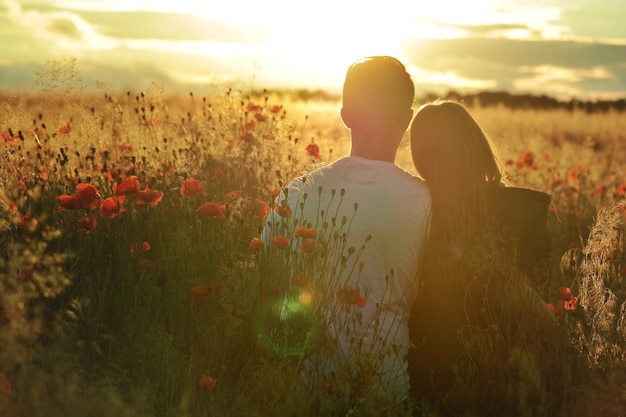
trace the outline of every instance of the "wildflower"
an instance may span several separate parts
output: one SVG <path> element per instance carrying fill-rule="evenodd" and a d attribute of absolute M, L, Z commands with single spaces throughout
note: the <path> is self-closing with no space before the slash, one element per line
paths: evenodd
<path fill-rule="evenodd" d="M 617 187 L 616 191 L 617 195 L 622 196 L 626 195 L 626 181 L 624 182 L 623 182 Z"/>
<path fill-rule="evenodd" d="M 517 156 L 516 163 L 517 168 L 527 168 L 535 170 L 539 168 L 538 167 L 535 161 L 535 154 L 531 151 L 525 151 Z"/>
<path fill-rule="evenodd" d="M 274 187 L 265 191 L 264 194 L 268 196 L 278 197 L 280 193 L 280 189 L 278 187 Z"/>
<path fill-rule="evenodd" d="M 571 292 L 570 288 L 566 287 L 559 287 L 559 291 L 561 298 L 561 304 L 565 310 L 575 310 L 578 302 L 578 298 L 574 296 Z"/>
<path fill-rule="evenodd" d="M 216 168 L 213 172 L 211 178 L 216 181 L 226 181 L 230 179 L 230 176 L 226 171 L 221 168 Z"/>
<path fill-rule="evenodd" d="M 316 143 L 312 142 L 306 146 L 305 150 L 309 156 L 315 159 L 320 160 L 321 158 L 320 149 L 319 147 Z"/>
<path fill-rule="evenodd" d="M 262 110 L 261 106 L 256 104 L 252 102 L 249 102 L 246 108 L 247 111 L 250 112 L 256 113 Z"/>
<path fill-rule="evenodd" d="M 198 385 L 200 389 L 208 392 L 212 391 L 215 387 L 217 382 L 217 379 L 210 376 L 208 376 L 204 374 L 202 374 L 198 383 Z"/>
<path fill-rule="evenodd" d="M 100 200 L 100 196 L 98 190 L 93 185 L 89 184 L 80 183 L 77 184 L 75 193 L 68 195 L 62 195 L 58 197 L 62 210 L 83 209 L 87 208 L 94 209 L 98 207 Z"/>
<path fill-rule="evenodd" d="M 133 195 L 137 194 L 140 190 L 140 186 L 139 181 L 137 177 L 133 175 L 123 180 L 119 183 L 115 183 L 113 187 L 113 191 L 119 196 L 126 196 Z"/>
<path fill-rule="evenodd" d="M 214 202 L 207 202 L 200 206 L 197 210 L 198 213 L 204 216 L 208 217 L 212 217 L 218 219 L 225 219 L 227 216 L 227 209 L 225 205 L 221 205 Z"/>
<path fill-rule="evenodd" d="M 58 136 L 61 137 L 62 137 L 68 134 L 72 131 L 72 124 L 69 122 L 67 122 L 59 127 Z"/>
<path fill-rule="evenodd" d="M 181 195 L 185 198 L 187 198 L 197 194 L 205 195 L 205 191 L 202 184 L 199 180 L 192 178 L 187 178 L 182 184 L 180 190 Z"/>
<path fill-rule="evenodd" d="M 289 242 L 289 238 L 288 238 L 284 236 L 275 236 L 271 239 L 273 243 L 278 249 L 284 249 L 288 246 Z"/>
<path fill-rule="evenodd" d="M 275 114 L 278 113 L 282 110 L 282 105 L 272 105 L 269 110 L 271 110 L 269 111 Z"/>
<path fill-rule="evenodd" d="M 292 213 L 291 208 L 285 201 L 282 205 L 275 204 L 274 209 L 274 211 L 284 218 L 288 218 L 291 217 Z"/>
<path fill-rule="evenodd" d="M 79 223 L 79 227 L 77 228 L 77 232 L 80 233 L 85 233 L 86 235 L 90 234 L 96 229 L 97 225 L 97 221 L 95 217 L 91 216 L 89 217 L 83 217 L 77 221 Z"/>
<path fill-rule="evenodd" d="M 110 197 L 104 200 L 100 206 L 100 213 L 102 217 L 109 218 L 114 218 L 118 216 L 121 212 L 126 211 L 122 205 L 124 200 L 124 196 L 113 196 L 115 197 Z"/>
<path fill-rule="evenodd" d="M 342 289 L 338 293 L 338 300 L 344 304 L 351 305 L 355 304 L 362 308 L 366 305 L 366 298 L 362 297 L 358 289 L 359 288 L 347 287 Z"/>
<path fill-rule="evenodd" d="M 299 237 L 311 239 L 315 238 L 315 237 L 317 233 L 317 229 L 315 228 L 310 228 L 303 225 L 298 227 L 294 230 L 294 234 Z"/>
<path fill-rule="evenodd" d="M 32 217 L 29 215 L 25 215 L 21 216 L 17 224 L 18 228 L 23 231 L 35 232 L 34 231 L 38 225 L 38 221 L 36 218 Z"/>
<path fill-rule="evenodd" d="M 191 290 L 192 295 L 190 300 L 192 304 L 200 304 L 207 300 L 208 297 L 216 292 L 216 286 L 213 282 L 208 284 L 199 284 L 192 287 Z"/>
<path fill-rule="evenodd" d="M 298 276 L 297 278 L 292 278 L 291 281 L 293 284 L 301 288 L 312 288 L 313 286 L 313 282 L 310 278 L 310 276 L 309 272 L 307 272 L 301 271 Z"/>
<path fill-rule="evenodd" d="M 119 176 L 120 175 L 118 170 L 114 168 L 112 168 L 108 170 L 106 176 L 109 181 L 113 181 L 117 179 Z"/>
<path fill-rule="evenodd" d="M 94 209 L 98 207 L 100 200 L 100 196 L 98 190 L 91 184 L 80 183 L 76 185 L 76 189 L 75 194 L 79 204 L 80 208 L 87 208 Z"/>
<path fill-rule="evenodd" d="M 311 239 L 307 239 L 302 242 L 302 243 L 299 248 L 301 252 L 306 253 L 314 253 L 315 249 L 315 241 Z"/>
<path fill-rule="evenodd" d="M 151 249 L 151 247 L 149 243 L 144 241 L 145 242 L 133 244 L 130 248 L 131 257 L 136 258 L 143 254 Z"/>
<path fill-rule="evenodd" d="M 269 212 L 269 205 L 264 201 L 257 198 L 253 201 L 248 201 L 247 203 L 248 213 L 257 217 L 260 219 L 264 219 L 268 216 Z"/>
<path fill-rule="evenodd" d="M 136 194 L 136 198 L 135 203 L 138 205 L 148 204 L 153 207 L 159 204 L 163 197 L 163 193 L 157 190 L 154 190 L 147 188 L 143 190 L 139 190 Z"/>
<path fill-rule="evenodd" d="M 255 119 L 259 122 L 265 122 L 268 118 L 268 116 L 262 113 L 255 113 L 254 115 Z"/>
<path fill-rule="evenodd" d="M 565 185 L 566 181 L 562 178 L 554 178 L 552 181 L 551 185 L 553 189 L 561 187 L 561 186 Z"/>
<path fill-rule="evenodd" d="M 582 164 L 578 164 L 574 166 L 573 166 L 568 173 L 568 178 L 571 182 L 575 183 L 579 183 L 581 179 L 585 176 L 587 172 L 587 167 Z"/>
<path fill-rule="evenodd" d="M 620 269 L 620 276 L 622 277 L 626 277 L 626 267 L 624 267 Z"/>
<path fill-rule="evenodd" d="M 257 237 L 255 237 L 251 240 L 250 244 L 250 248 L 253 250 L 257 251 L 261 249 L 265 244 L 263 240 Z"/>

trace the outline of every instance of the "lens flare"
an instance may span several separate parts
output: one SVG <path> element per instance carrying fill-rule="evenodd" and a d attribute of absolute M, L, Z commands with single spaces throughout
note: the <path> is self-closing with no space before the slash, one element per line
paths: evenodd
<path fill-rule="evenodd" d="M 267 302 L 259 309 L 253 324 L 253 329 L 260 344 L 269 351 L 280 356 L 299 356 L 307 353 L 315 346 L 318 326 L 314 310 L 311 308 L 312 296 L 311 292 L 304 292 L 297 298 L 276 299 Z"/>

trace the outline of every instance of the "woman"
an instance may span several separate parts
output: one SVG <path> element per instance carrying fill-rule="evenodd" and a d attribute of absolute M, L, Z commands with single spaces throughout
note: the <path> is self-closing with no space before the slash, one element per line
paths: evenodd
<path fill-rule="evenodd" d="M 532 415 L 540 415 L 548 405 L 543 395 L 563 388 L 564 380 L 558 364 L 546 363 L 553 355 L 563 355 L 565 345 L 556 322 L 534 290 L 547 281 L 550 243 L 547 228 L 549 195 L 537 191 L 507 186 L 485 133 L 462 105 L 452 101 L 439 101 L 420 107 L 411 125 L 411 144 L 413 161 L 418 172 L 427 182 L 432 198 L 429 238 L 424 259 L 422 288 L 411 314 L 410 331 L 413 348 L 409 356 L 412 398 L 438 408 L 439 412 L 453 414 L 465 412 L 516 414 L 511 408 L 523 408 Z M 519 375 L 528 367 L 540 369 L 534 381 L 527 381 Z M 552 405 L 560 410 L 561 402 L 551 397 Z"/>

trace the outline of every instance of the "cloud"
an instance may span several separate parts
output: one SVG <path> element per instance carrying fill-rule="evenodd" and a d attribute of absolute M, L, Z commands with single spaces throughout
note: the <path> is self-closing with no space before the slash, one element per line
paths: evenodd
<path fill-rule="evenodd" d="M 405 61 L 411 63 L 427 73 L 446 74 L 452 72 L 460 79 L 489 81 L 497 80 L 496 86 L 492 84 L 493 89 L 564 96 L 569 93 L 581 98 L 589 96 L 600 97 L 623 97 L 626 93 L 626 45 L 616 45 L 555 41 L 534 41 L 503 39 L 447 39 L 443 40 L 414 40 L 404 44 Z"/>
<path fill-rule="evenodd" d="M 27 33 L 32 38 L 33 42 L 45 42 L 60 50 L 78 52 L 85 49 L 109 49 L 116 46 L 115 42 L 99 33 L 94 26 L 87 22 L 75 13 L 50 9 L 30 9 L 22 8 L 16 0 L 6 0 L 7 7 L 5 17 L 15 32 Z"/>
<path fill-rule="evenodd" d="M 265 43 L 278 39 L 277 35 L 271 30 L 258 25 L 216 21 L 182 13 L 167 13 L 143 11 L 112 12 L 102 11 L 76 11 L 75 13 L 93 26 L 98 28 L 101 33 L 112 38 L 131 39 L 190 40 L 211 40 L 230 43 Z"/>

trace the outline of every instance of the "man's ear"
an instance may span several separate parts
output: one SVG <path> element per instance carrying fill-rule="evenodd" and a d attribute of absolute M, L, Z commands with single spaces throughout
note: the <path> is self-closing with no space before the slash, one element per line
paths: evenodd
<path fill-rule="evenodd" d="M 350 112 L 346 107 L 342 107 L 341 110 L 341 116 L 345 127 L 349 129 L 352 128 L 352 123 L 353 121 Z"/>
<path fill-rule="evenodd" d="M 401 121 L 405 124 L 406 122 L 404 131 L 408 130 L 411 124 L 412 118 L 413 120 L 414 111 L 411 107 L 404 115 L 405 119 Z"/>

